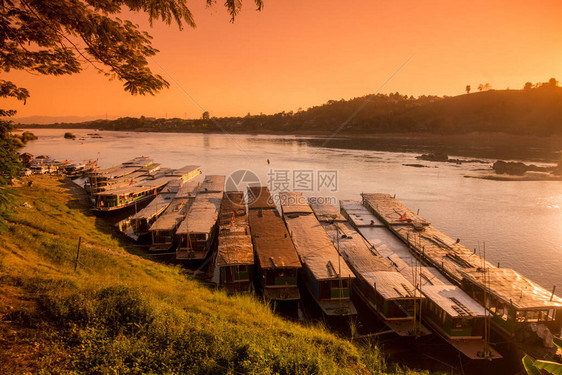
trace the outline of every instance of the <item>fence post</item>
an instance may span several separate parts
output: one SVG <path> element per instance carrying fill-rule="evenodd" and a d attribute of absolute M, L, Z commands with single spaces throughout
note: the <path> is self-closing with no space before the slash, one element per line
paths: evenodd
<path fill-rule="evenodd" d="M 80 236 L 79 239 L 76 258 L 75 262 L 74 271 L 75 272 L 76 272 L 78 264 L 79 256 L 80 252 L 81 238 Z"/>

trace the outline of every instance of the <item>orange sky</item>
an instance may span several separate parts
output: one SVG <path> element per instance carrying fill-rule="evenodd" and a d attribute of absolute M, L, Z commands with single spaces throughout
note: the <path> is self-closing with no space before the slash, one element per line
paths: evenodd
<path fill-rule="evenodd" d="M 417 96 L 422 94 L 455 95 L 462 94 L 467 83 L 475 90 L 479 83 L 489 82 L 493 88 L 521 88 L 526 81 L 539 82 L 554 77 L 562 81 L 562 3 L 558 1 L 420 1 L 398 0 L 394 1 L 266 0 L 263 12 L 255 12 L 254 2 L 246 1 L 242 12 L 232 25 L 220 0 L 212 9 L 204 8 L 204 0 L 197 0 L 191 5 L 198 27 L 181 31 L 158 23 L 150 30 L 143 14 L 133 15 L 134 20 L 144 26 L 154 36 L 153 45 L 161 51 L 154 59 L 206 110 L 216 116 L 241 115 L 295 110 L 324 103 L 330 99 L 350 98 L 375 92 L 406 59 L 412 58 L 396 76 L 381 89 L 381 93 L 396 92 Z M 132 96 L 124 92 L 120 81 L 110 82 L 90 68 L 78 75 L 63 77 L 47 77 L 18 72 L 2 75 L 31 90 L 32 95 L 25 106 L 9 100 L 9 107 L 18 109 L 18 116 L 92 116 L 113 118 L 123 116 L 200 117 L 202 110 L 153 63 L 154 70 L 170 80 L 171 88 L 154 97 Z"/>

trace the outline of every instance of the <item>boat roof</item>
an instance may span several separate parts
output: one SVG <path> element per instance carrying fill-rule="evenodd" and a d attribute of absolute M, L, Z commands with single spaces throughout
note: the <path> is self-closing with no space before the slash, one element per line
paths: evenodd
<path fill-rule="evenodd" d="M 482 268 L 462 269 L 463 279 L 484 289 L 484 285 L 488 285 L 487 289 L 489 293 L 494 295 L 508 304 L 512 304 L 516 309 L 537 309 L 562 308 L 562 298 L 553 294 L 549 291 L 512 269 L 491 267 L 486 269 L 486 273 Z"/>
<path fill-rule="evenodd" d="M 217 257 L 216 258 L 216 265 L 219 267 L 237 265 L 250 265 L 254 263 L 254 252 L 244 202 L 244 196 L 242 192 L 235 191 L 226 193 L 221 207 Z"/>
<path fill-rule="evenodd" d="M 151 201 L 148 205 L 131 217 L 131 219 L 149 219 L 162 213 L 168 206 L 172 202 L 173 198 L 173 194 L 159 194 L 155 199 Z"/>
<path fill-rule="evenodd" d="M 125 195 L 136 193 L 141 193 L 152 189 L 161 187 L 167 184 L 172 180 L 178 177 L 162 177 L 155 179 L 145 179 L 135 182 L 128 186 L 124 186 L 102 191 L 94 194 L 102 196 Z"/>
<path fill-rule="evenodd" d="M 185 182 L 183 179 L 179 178 L 177 179 L 172 180 L 161 190 L 160 194 L 171 194 L 175 195 L 179 190 L 180 188 Z"/>
<path fill-rule="evenodd" d="M 277 209 L 274 201 L 267 186 L 248 186 L 247 192 L 248 198 L 248 209 Z"/>
<path fill-rule="evenodd" d="M 186 182 L 181 186 L 177 192 L 176 197 L 177 198 L 195 198 L 199 190 L 199 183 L 193 181 L 191 182 Z"/>
<path fill-rule="evenodd" d="M 301 264 L 297 252 L 284 223 L 276 209 L 274 210 L 266 209 L 268 210 L 250 210 L 248 214 L 252 238 L 255 248 L 256 254 L 260 263 L 260 267 L 264 269 L 281 268 L 300 268 Z"/>
<path fill-rule="evenodd" d="M 102 176 L 110 179 L 122 176 L 131 173 L 136 170 L 140 168 L 151 164 L 153 159 L 146 157 L 136 157 L 119 165 L 103 169 L 98 169 L 92 172 L 92 175 L 98 176 Z"/>
<path fill-rule="evenodd" d="M 309 198 L 309 204 L 318 220 L 322 222 L 347 221 L 345 217 L 341 214 L 337 206 L 325 203 L 321 203 L 322 197 Z"/>
<path fill-rule="evenodd" d="M 356 275 L 360 276 L 369 282 L 369 285 L 374 286 L 371 281 L 376 280 L 380 272 L 384 273 L 380 281 L 391 280 L 391 285 L 386 287 L 377 282 L 377 291 L 386 299 L 421 297 L 420 294 L 415 294 L 415 287 L 402 275 L 384 258 L 378 254 L 366 240 L 346 222 L 336 222 L 332 224 L 326 223 L 322 224 L 334 244 L 339 247 L 340 252 Z M 389 272 L 395 273 L 395 275 L 385 275 Z M 402 287 L 395 287 L 398 285 Z"/>
<path fill-rule="evenodd" d="M 282 212 L 283 215 L 295 213 L 312 213 L 312 209 L 308 204 L 306 198 L 304 198 L 300 192 L 279 192 L 279 200 Z"/>
<path fill-rule="evenodd" d="M 247 224 L 246 206 L 245 205 L 244 193 L 239 191 L 229 191 L 224 194 L 224 198 L 222 203 L 220 215 L 219 220 L 219 225 L 225 225 L 230 223 L 234 220 L 235 221 L 241 220 L 242 216 Z"/>
<path fill-rule="evenodd" d="M 186 199 L 174 199 L 160 216 L 151 226 L 149 229 L 151 231 L 160 231 L 165 230 L 172 231 L 177 228 L 180 223 L 185 217 L 190 205 L 190 200 Z"/>
<path fill-rule="evenodd" d="M 200 191 L 206 193 L 210 193 L 223 192 L 225 183 L 225 175 L 206 175 L 202 183 L 201 184 Z"/>
<path fill-rule="evenodd" d="M 199 192 L 191 205 L 187 215 L 178 228 L 176 233 L 180 235 L 190 233 L 203 233 L 207 234 L 210 233 L 217 222 L 219 212 L 223 198 L 223 192 L 209 192 L 205 193 Z"/>
<path fill-rule="evenodd" d="M 340 200 L 340 206 L 342 210 L 350 220 L 356 227 L 371 226 L 376 227 L 380 226 L 384 226 L 384 223 L 379 219 L 370 211 L 359 201 L 349 200 Z"/>
<path fill-rule="evenodd" d="M 421 225 L 427 225 L 431 224 L 427 220 L 415 213 L 399 201 L 391 196 L 390 194 L 370 193 L 362 193 L 363 201 L 382 217 L 382 219 L 390 225 L 402 225 L 406 223 L 417 223 Z"/>
<path fill-rule="evenodd" d="M 367 281 L 370 286 L 374 287 L 377 292 L 386 299 L 392 300 L 393 299 L 402 299 L 423 298 L 420 292 L 415 289 L 402 275 L 394 270 L 388 271 L 374 271 L 362 273 L 362 277 Z"/>
<path fill-rule="evenodd" d="M 425 256 L 435 265 L 442 268 L 448 274 L 453 278 L 460 281 L 463 278 L 460 272 L 464 269 L 482 267 L 491 268 L 495 266 L 474 252 L 440 231 L 431 225 L 424 226 L 422 231 L 418 231 L 411 225 L 397 225 L 392 227 L 400 237 L 423 251 Z"/>
<path fill-rule="evenodd" d="M 313 214 L 298 215 L 294 214 L 283 215 L 287 226 L 287 227 L 296 249 L 302 262 L 312 273 L 317 280 L 336 279 L 340 277 L 345 278 L 352 278 L 356 277 L 339 254 L 333 244 L 331 239 Z M 338 271 L 341 266 L 341 274 L 338 275 Z"/>
<path fill-rule="evenodd" d="M 166 172 L 167 177 L 168 176 L 183 177 L 194 171 L 200 170 L 201 166 L 197 165 L 187 165 L 176 169 L 172 169 Z"/>
<path fill-rule="evenodd" d="M 450 284 L 438 284 L 434 285 L 429 285 L 422 287 L 422 293 L 429 299 L 436 304 L 448 314 L 453 317 L 465 317 L 469 316 L 476 317 L 482 317 L 486 316 L 486 312 L 484 308 L 461 289 L 457 286 Z"/>

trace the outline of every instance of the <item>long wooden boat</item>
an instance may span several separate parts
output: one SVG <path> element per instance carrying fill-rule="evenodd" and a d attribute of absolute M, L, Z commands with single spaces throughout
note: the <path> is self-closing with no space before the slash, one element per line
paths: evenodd
<path fill-rule="evenodd" d="M 287 301 L 300 299 L 300 294 L 298 288 L 298 275 L 301 269 L 301 263 L 295 248 L 283 221 L 276 209 L 250 209 L 249 214 L 249 220 L 256 257 L 257 283 L 259 289 L 267 299 Z"/>
<path fill-rule="evenodd" d="M 254 252 L 249 228 L 244 196 L 244 192 L 234 191 L 232 192 L 226 192 L 221 208 L 219 218 L 218 248 L 215 254 L 210 268 L 213 274 L 212 281 L 231 292 L 247 292 L 251 290 L 254 271 Z"/>
<path fill-rule="evenodd" d="M 131 207 L 140 205 L 140 204 L 151 200 L 155 198 L 159 191 L 171 181 L 178 179 L 187 181 L 192 180 L 200 174 L 200 166 L 187 166 L 177 170 L 165 171 L 155 174 L 146 174 L 139 176 L 144 178 L 131 180 L 127 186 L 107 189 L 93 194 L 93 206 L 92 210 L 95 212 L 113 212 Z"/>
<path fill-rule="evenodd" d="M 200 260 L 205 258 L 209 255 L 213 245 L 216 243 L 217 225 L 218 216 L 223 199 L 225 176 L 219 175 L 207 175 L 199 188 L 199 192 L 195 198 L 185 218 L 178 227 L 176 231 L 176 237 L 178 244 L 176 251 L 176 259 L 181 260 Z"/>
<path fill-rule="evenodd" d="M 186 182 L 181 179 L 175 179 L 177 180 L 170 181 L 159 193 L 155 199 L 150 202 L 147 206 L 130 217 L 123 221 L 126 226 L 131 228 L 132 235 L 139 237 L 148 233 L 150 227 L 156 220 L 166 209 L 175 197 L 184 183 Z M 196 189 L 198 184 L 194 184 Z"/>
<path fill-rule="evenodd" d="M 465 269 L 461 271 L 463 277 L 462 286 L 470 295 L 488 308 L 493 314 L 492 321 L 495 325 L 496 329 L 506 336 L 513 337 L 520 342 L 529 341 L 529 337 L 538 337 L 544 346 L 555 351 L 552 341 L 553 336 L 562 336 L 562 298 L 554 294 L 554 290 L 549 291 L 514 270 L 507 268 L 477 268 Z"/>
<path fill-rule="evenodd" d="M 115 183 L 119 182 L 127 176 L 137 171 L 142 168 L 146 168 L 152 165 L 153 161 L 151 158 L 142 156 L 140 157 L 136 157 L 119 165 L 103 169 L 97 168 L 90 173 L 88 177 L 89 194 L 94 194 L 106 190 L 110 186 L 115 185 Z"/>
<path fill-rule="evenodd" d="M 302 280 L 312 296 L 325 314 L 329 316 L 347 316 L 356 314 L 357 312 L 350 298 L 352 285 L 355 280 L 355 276 L 334 246 L 330 238 L 317 220 L 308 204 L 302 203 L 304 198 L 298 198 L 300 193 L 281 192 L 280 196 L 283 218 L 301 261 L 303 265 Z"/>
<path fill-rule="evenodd" d="M 477 254 L 435 228 L 426 220 L 414 213 L 394 198 L 387 194 L 363 194 L 363 203 L 373 213 L 393 232 L 419 256 L 446 276 L 450 281 L 459 286 L 493 314 L 492 327 L 499 333 L 508 338 L 515 338 L 517 342 L 524 345 L 529 350 L 534 350 L 533 346 L 525 345 L 533 336 L 548 349 L 552 347 L 550 336 L 562 335 L 562 299 L 527 278 L 511 269 L 499 268 L 487 261 Z M 518 305 L 517 300 L 525 301 Z"/>
<path fill-rule="evenodd" d="M 184 219 L 196 196 L 199 188 L 199 184 L 193 181 L 183 184 L 165 210 L 154 222 L 149 229 L 151 236 L 152 244 L 149 250 L 155 252 L 166 252 L 170 251 L 178 245 L 174 241 L 175 237 L 175 233 L 179 225 Z"/>
<path fill-rule="evenodd" d="M 429 326 L 455 348 L 471 359 L 496 359 L 501 358 L 500 354 L 486 343 L 483 337 L 484 333 L 485 321 L 491 317 L 482 306 L 459 287 L 453 284 L 433 267 L 429 267 L 423 264 L 404 242 L 386 228 L 383 223 L 358 201 L 340 201 L 342 211 L 375 252 L 384 258 L 425 296 L 421 312 L 422 321 Z"/>
<path fill-rule="evenodd" d="M 352 227 L 342 215 L 329 214 L 338 209 L 334 206 L 327 204 L 314 204 L 313 210 L 324 229 L 356 277 L 353 286 L 353 292 L 358 294 L 365 304 L 391 329 L 400 336 L 420 336 L 431 332 L 419 322 L 418 316 L 424 296 L 401 274 L 384 258 L 373 250 L 371 245 Z"/>
<path fill-rule="evenodd" d="M 412 211 L 396 199 L 388 194 L 362 194 L 364 205 L 394 233 L 418 253 L 430 264 L 456 284 L 460 284 L 462 277 L 460 270 L 467 268 L 484 267 L 489 268 L 495 266 L 474 252 L 461 244 L 459 240 L 455 240 L 441 232 L 428 221 Z"/>

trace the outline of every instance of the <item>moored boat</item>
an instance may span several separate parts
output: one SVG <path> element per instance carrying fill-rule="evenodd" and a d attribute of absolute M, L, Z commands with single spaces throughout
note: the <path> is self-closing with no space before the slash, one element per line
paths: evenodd
<path fill-rule="evenodd" d="M 423 321 L 455 348 L 471 359 L 498 359 L 502 356 L 483 339 L 486 322 L 490 316 L 483 307 L 457 286 L 452 284 L 448 279 L 439 273 L 437 269 L 423 265 L 409 247 L 391 232 L 366 208 L 360 202 L 352 201 L 341 201 L 340 203 L 344 216 L 348 217 L 352 224 L 371 246 L 372 250 L 389 261 L 392 266 L 421 292 L 425 298 L 420 313 Z"/>
<path fill-rule="evenodd" d="M 388 261 L 373 250 L 371 245 L 353 228 L 341 214 L 330 213 L 338 210 L 335 206 L 324 204 L 314 204 L 313 209 L 322 226 L 356 277 L 353 286 L 353 290 L 370 309 L 391 329 L 400 336 L 422 336 L 431 332 L 419 322 L 419 313 L 422 302 L 425 298 L 405 277 L 392 267 Z"/>
<path fill-rule="evenodd" d="M 216 284 L 231 292 L 246 292 L 251 290 L 254 271 L 254 252 L 250 232 L 244 197 L 244 193 L 237 191 L 225 193 L 219 216 L 218 247 L 211 264 L 212 275 L 212 281 Z"/>
<path fill-rule="evenodd" d="M 299 193 L 281 192 L 280 196 L 283 218 L 303 266 L 301 277 L 305 286 L 324 313 L 329 316 L 346 316 L 355 315 L 357 311 L 350 298 L 352 285 L 356 277 L 351 271 L 314 215 L 309 205 L 305 203 Z"/>
<path fill-rule="evenodd" d="M 256 257 L 257 284 L 260 291 L 267 299 L 284 301 L 299 300 L 300 296 L 298 288 L 298 275 L 301 269 L 301 263 L 295 248 L 283 221 L 276 208 L 268 209 L 257 208 L 249 210 L 249 220 Z"/>
<path fill-rule="evenodd" d="M 216 243 L 217 225 L 217 221 L 223 198 L 225 177 L 221 175 L 207 175 L 201 185 L 199 191 L 184 219 L 179 225 L 175 234 L 178 244 L 176 251 L 176 259 L 181 260 L 199 260 L 204 259 L 209 255 L 213 245 Z"/>

